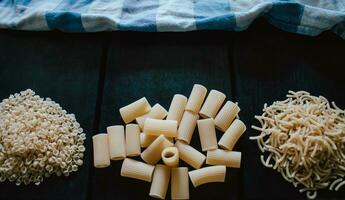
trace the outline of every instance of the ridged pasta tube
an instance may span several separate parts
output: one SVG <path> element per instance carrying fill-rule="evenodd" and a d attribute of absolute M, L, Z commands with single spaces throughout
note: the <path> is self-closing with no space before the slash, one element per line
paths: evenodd
<path fill-rule="evenodd" d="M 138 161 L 131 159 L 127 158 L 123 161 L 121 169 L 121 176 L 126 177 L 137 179 L 149 182 L 151 182 L 153 173 L 155 167 L 152 165 L 147 164 L 143 162 Z"/>
<path fill-rule="evenodd" d="M 207 118 L 209 119 L 205 119 L 199 120 L 197 122 L 198 128 L 200 141 L 201 143 L 202 151 L 204 151 L 213 150 L 218 148 L 217 141 L 215 126 L 214 121 L 212 118 Z"/>
<path fill-rule="evenodd" d="M 175 147 L 166 147 L 162 152 L 161 156 L 164 163 L 166 165 L 170 167 L 177 167 L 179 164 L 179 152 L 177 148 Z"/>
<path fill-rule="evenodd" d="M 221 107 L 226 97 L 227 96 L 223 93 L 216 90 L 211 90 L 202 107 L 199 113 L 203 118 L 216 118 L 214 117 L 218 114 L 217 113 Z"/>
<path fill-rule="evenodd" d="M 161 199 L 165 199 L 170 179 L 170 176 L 171 172 L 170 167 L 168 167 L 164 165 L 159 164 L 155 166 L 155 169 L 153 175 L 150 191 L 149 195 L 152 197 Z"/>
<path fill-rule="evenodd" d="M 125 158 L 126 157 L 126 153 L 125 136 L 124 126 L 120 125 L 116 125 L 118 126 L 111 126 L 107 127 L 108 140 L 109 148 L 110 159 L 113 160 L 120 160 Z"/>
<path fill-rule="evenodd" d="M 160 135 L 162 134 L 166 136 L 167 137 L 177 137 L 177 121 L 175 120 L 164 120 L 150 119 L 146 119 L 145 122 L 144 127 L 144 131 L 146 134 L 159 136 Z"/>
<path fill-rule="evenodd" d="M 138 125 L 136 124 L 127 124 L 126 127 L 126 155 L 129 156 L 136 156 L 140 155 L 141 151 L 140 142 L 140 130 Z"/>
<path fill-rule="evenodd" d="M 206 164 L 211 165 L 224 165 L 227 167 L 240 168 L 241 164 L 241 152 L 234 151 L 230 151 L 218 149 L 214 150 L 212 150 L 207 152 Z"/>
<path fill-rule="evenodd" d="M 221 147 L 227 150 L 229 150 L 231 151 L 243 133 L 245 132 L 246 128 L 245 124 L 240 120 L 236 119 L 223 135 L 218 143 Z"/>
<path fill-rule="evenodd" d="M 131 122 L 136 119 L 136 118 L 149 112 L 151 108 L 151 107 L 146 98 L 144 97 L 130 104 L 119 109 L 121 117 L 126 124 Z"/>
<path fill-rule="evenodd" d="M 108 135 L 103 133 L 102 134 L 98 134 L 93 136 L 92 138 L 93 142 L 93 147 L 94 163 L 94 167 L 98 168 L 102 168 L 107 167 L 110 165 L 110 159 L 108 143 Z"/>
<path fill-rule="evenodd" d="M 224 182 L 225 180 L 226 172 L 226 168 L 224 165 L 220 165 L 218 166 L 214 166 L 206 167 L 199 169 L 194 170 L 189 172 L 189 176 L 192 183 L 194 187 L 196 187 L 203 184 L 214 182 Z"/>
<path fill-rule="evenodd" d="M 191 146 L 181 141 L 177 141 L 175 144 L 179 152 L 179 156 L 181 160 L 182 160 L 191 166 L 197 169 L 201 167 L 204 164 L 206 157 L 205 155 L 195 149 Z"/>
<path fill-rule="evenodd" d="M 159 137 L 152 142 L 153 143 L 141 153 L 141 158 L 146 162 L 150 164 L 156 164 L 161 158 L 161 154 L 162 152 L 165 148 L 173 146 L 175 144 L 171 143 L 168 139 L 166 139 L 164 135 L 160 135 Z"/>
<path fill-rule="evenodd" d="M 178 135 L 177 139 L 180 140 L 184 141 L 185 143 L 189 144 L 191 140 L 193 134 L 197 123 L 198 118 L 199 120 L 199 115 L 188 111 L 185 111 L 182 118 L 181 122 L 178 129 Z"/>
<path fill-rule="evenodd" d="M 189 199 L 189 187 L 188 168 L 186 167 L 180 167 L 176 168 L 172 168 L 171 171 L 171 199 Z"/>
<path fill-rule="evenodd" d="M 182 118 L 187 102 L 187 97 L 184 96 L 180 94 L 175 94 L 170 105 L 167 117 L 166 119 L 169 120 L 176 120 L 178 125 L 180 124 Z"/>
<path fill-rule="evenodd" d="M 136 121 L 141 129 L 142 131 L 143 129 L 145 120 L 149 118 L 156 119 L 163 119 L 167 116 L 167 112 L 166 109 L 159 104 L 158 103 L 154 105 L 148 113 L 143 115 L 136 118 Z"/>
<path fill-rule="evenodd" d="M 185 110 L 190 111 L 196 114 L 198 114 L 203 103 L 207 93 L 207 89 L 203 86 L 199 84 L 194 84 L 193 88 L 187 102 Z"/>
<path fill-rule="evenodd" d="M 215 125 L 217 129 L 223 132 L 224 132 L 230 127 L 231 123 L 235 118 L 239 112 L 240 110 L 240 109 L 237 104 L 234 103 L 230 101 L 227 101 L 217 115 L 215 119 Z"/>

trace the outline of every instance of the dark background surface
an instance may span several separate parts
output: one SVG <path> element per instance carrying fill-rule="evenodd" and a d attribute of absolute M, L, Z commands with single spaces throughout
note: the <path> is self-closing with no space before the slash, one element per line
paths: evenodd
<path fill-rule="evenodd" d="M 174 94 L 179 93 L 188 96 L 194 83 L 201 83 L 209 89 L 216 89 L 224 92 L 229 100 L 238 101 L 241 108 L 240 118 L 246 123 L 248 130 L 238 143 L 235 149 L 242 152 L 242 169 L 228 169 L 226 183 L 213 183 L 194 188 L 190 185 L 190 199 L 304 199 L 303 195 L 274 171 L 263 167 L 259 159 L 259 150 L 255 142 L 247 140 L 249 136 L 259 134 L 249 128 L 251 124 L 255 124 L 254 115 L 260 113 L 264 103 L 271 103 L 275 100 L 284 99 L 288 90 L 306 90 L 315 95 L 323 95 L 331 101 L 335 101 L 341 108 L 345 108 L 345 41 L 328 31 L 317 37 L 309 37 L 282 32 L 259 18 L 248 30 L 236 33 L 232 32 L 149 33 L 118 32 L 112 33 L 72 34 L 57 32 L 24 32 L 0 30 L 0 99 L 7 98 L 10 94 L 30 88 L 42 97 L 51 97 L 70 113 L 74 113 L 87 134 L 85 163 L 79 171 L 68 177 L 54 177 L 47 179 L 39 186 L 22 186 L 18 187 L 11 183 L 0 183 L 0 199 L 148 199 L 150 183 L 120 177 L 121 161 L 113 162 L 111 166 L 105 169 L 94 169 L 92 163 L 92 153 L 91 139 L 92 135 L 105 131 L 107 126 L 123 123 L 118 112 L 119 108 L 143 96 L 147 97 L 151 104 L 159 103 L 167 109 Z M 340 192 L 321 191 L 318 195 L 319 199 L 345 199 L 344 187 Z M 193 145 L 200 150 L 198 136 L 194 133 Z"/>

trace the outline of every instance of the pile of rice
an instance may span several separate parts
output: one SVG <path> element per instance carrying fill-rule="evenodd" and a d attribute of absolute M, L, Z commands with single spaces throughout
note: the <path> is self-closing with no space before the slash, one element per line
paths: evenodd
<path fill-rule="evenodd" d="M 304 91 L 294 92 L 290 90 L 286 100 L 282 101 L 276 101 L 271 106 L 264 105 L 263 114 L 255 117 L 260 123 L 261 127 L 253 126 L 251 127 L 261 132 L 259 136 L 251 137 L 250 139 L 256 140 L 259 147 L 262 152 L 261 159 L 264 166 L 278 171 L 286 181 L 290 182 L 296 187 L 301 187 L 300 192 L 306 192 L 307 197 L 310 199 L 316 198 L 318 189 L 327 188 L 338 191 L 345 183 L 344 177 L 345 175 L 345 111 L 337 107 L 333 101 L 331 105 L 326 98 L 313 96 Z"/>
<path fill-rule="evenodd" d="M 48 98 L 44 99 L 35 94 L 31 89 L 11 95 L 0 103 L 0 181 L 8 180 L 17 184 L 15 185 L 35 183 L 37 186 L 42 182 L 44 177 L 48 177 L 52 174 L 68 176 L 72 172 L 77 171 L 79 166 L 83 165 L 83 153 L 85 149 L 84 145 L 85 135 L 83 131 L 73 114 L 69 114 L 56 103 Z"/>

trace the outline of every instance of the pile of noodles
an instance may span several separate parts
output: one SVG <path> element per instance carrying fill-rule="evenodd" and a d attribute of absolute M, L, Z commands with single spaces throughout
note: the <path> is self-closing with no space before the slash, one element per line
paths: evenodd
<path fill-rule="evenodd" d="M 261 127 L 252 126 L 253 129 L 260 131 L 260 135 L 249 138 L 257 141 L 258 146 L 262 152 L 261 159 L 264 166 L 279 171 L 285 180 L 300 188 L 299 192 L 306 192 L 307 197 L 310 199 L 316 198 L 318 189 L 328 188 L 332 190 L 338 191 L 345 183 L 345 111 L 337 107 L 334 102 L 330 104 L 326 98 L 313 96 L 304 91 L 294 92 L 290 90 L 285 101 L 276 101 L 271 106 L 264 105 L 263 114 L 255 117 L 260 123 Z"/>

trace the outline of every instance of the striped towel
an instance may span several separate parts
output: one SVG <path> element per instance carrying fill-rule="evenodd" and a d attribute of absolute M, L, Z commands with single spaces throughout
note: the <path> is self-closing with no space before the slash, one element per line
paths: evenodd
<path fill-rule="evenodd" d="M 313 36 L 317 35 L 326 30 L 330 30 L 345 39 L 345 0 L 222 0 L 0 0 L 0 28 L 5 28 L 23 30 L 37 30 L 42 31 L 56 29 L 68 32 L 88 32 L 107 31 L 126 30 L 152 32 L 175 31 L 210 30 L 227 30 L 240 31 L 245 29 L 258 17 L 262 16 L 275 26 L 285 31 Z"/>

